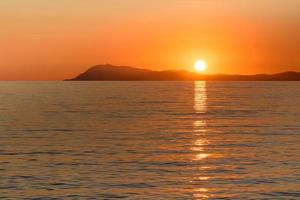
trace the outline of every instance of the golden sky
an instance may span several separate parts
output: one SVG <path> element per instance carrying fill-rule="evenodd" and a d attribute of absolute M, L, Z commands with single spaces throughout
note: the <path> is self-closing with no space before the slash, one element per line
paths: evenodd
<path fill-rule="evenodd" d="M 181 69 L 192 70 L 194 62 L 199 59 L 205 60 L 208 65 L 207 73 L 231 73 L 238 74 L 271 73 L 292 70 L 300 72 L 300 0 L 149 0 L 0 0 L 0 80 L 58 80 L 72 77 L 93 65 L 109 63 L 116 65 L 126 65 L 157 70 L 172 69 Z"/>

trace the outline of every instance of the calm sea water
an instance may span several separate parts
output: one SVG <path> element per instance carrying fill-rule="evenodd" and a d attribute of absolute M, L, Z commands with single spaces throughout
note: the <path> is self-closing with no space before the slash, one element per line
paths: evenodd
<path fill-rule="evenodd" d="M 300 199 L 300 83 L 296 82 L 0 82 L 0 199 L 179 199 L 296 199 Z"/>

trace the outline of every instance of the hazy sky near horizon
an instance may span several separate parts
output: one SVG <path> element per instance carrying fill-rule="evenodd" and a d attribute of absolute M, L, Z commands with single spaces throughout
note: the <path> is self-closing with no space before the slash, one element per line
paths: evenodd
<path fill-rule="evenodd" d="M 157 70 L 172 69 L 181 69 L 192 70 L 194 62 L 199 59 L 205 60 L 208 65 L 207 73 L 233 73 L 237 74 L 270 73 L 291 70 L 300 71 L 300 0 L 149 0 L 0 0 L 0 80 L 56 80 L 70 78 L 94 65 L 109 63 L 117 65 L 126 65 Z"/>

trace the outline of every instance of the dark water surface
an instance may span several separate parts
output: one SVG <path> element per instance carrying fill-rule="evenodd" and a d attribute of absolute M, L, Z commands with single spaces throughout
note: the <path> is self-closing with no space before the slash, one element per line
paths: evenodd
<path fill-rule="evenodd" d="M 0 82 L 0 199 L 179 199 L 300 199 L 300 82 L 294 82 L 74 82 Z"/>

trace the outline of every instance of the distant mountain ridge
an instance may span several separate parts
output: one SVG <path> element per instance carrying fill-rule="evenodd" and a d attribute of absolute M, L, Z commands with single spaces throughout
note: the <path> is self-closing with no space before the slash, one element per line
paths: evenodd
<path fill-rule="evenodd" d="M 200 74 L 183 70 L 173 70 L 157 71 L 142 69 L 126 66 L 115 66 L 107 64 L 105 65 L 99 65 L 89 68 L 88 70 L 72 79 L 68 79 L 65 81 L 193 81 L 197 80 L 212 81 L 300 81 L 300 72 L 295 72 L 291 71 L 269 75 L 269 74 L 243 75 L 232 75 L 220 74 L 210 75 Z"/>

